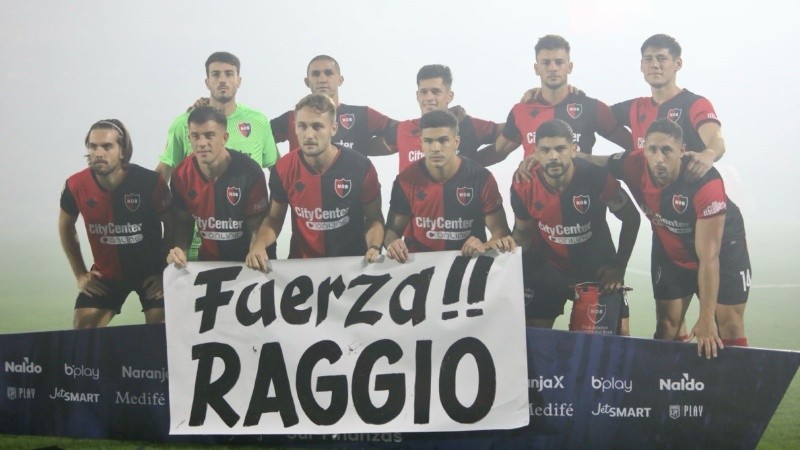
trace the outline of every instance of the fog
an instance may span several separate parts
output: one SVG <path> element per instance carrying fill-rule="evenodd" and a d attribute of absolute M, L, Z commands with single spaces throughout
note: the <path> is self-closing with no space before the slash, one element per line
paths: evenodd
<path fill-rule="evenodd" d="M 339 60 L 345 80 L 339 99 L 348 104 L 368 105 L 397 120 L 420 116 L 414 95 L 416 71 L 424 64 L 443 63 L 453 69 L 455 100 L 474 116 L 501 122 L 526 89 L 539 84 L 533 73 L 533 45 L 543 34 L 560 34 L 569 39 L 574 69 L 569 82 L 609 104 L 650 93 L 639 70 L 639 48 L 643 40 L 655 33 L 673 34 L 683 46 L 684 68 L 678 73 L 678 85 L 710 98 L 721 120 L 727 151 L 719 166 L 731 194 L 742 209 L 747 224 L 764 219 L 797 222 L 800 218 L 794 195 L 787 191 L 800 160 L 792 134 L 782 134 L 798 124 L 798 60 L 796 56 L 800 33 L 792 14 L 782 10 L 777 1 L 725 2 L 622 0 L 578 0 L 554 2 L 400 1 L 151 1 L 119 2 L 81 0 L 75 1 L 2 2 L 0 21 L 2 152 L 6 158 L 0 169 L 0 242 L 7 249 L 1 258 L 4 268 L 18 263 L 19 251 L 41 253 L 40 269 L 70 271 L 59 245 L 56 228 L 59 194 L 67 177 L 85 167 L 83 139 L 89 125 L 102 118 L 119 118 L 130 130 L 134 145 L 133 162 L 155 168 L 170 122 L 198 97 L 207 95 L 203 63 L 209 54 L 222 49 L 240 56 L 242 83 L 236 100 L 276 118 L 309 92 L 303 83 L 307 62 L 317 54 L 330 54 Z M 397 156 L 373 158 L 384 186 L 384 210 L 388 209 L 388 190 L 396 174 Z M 492 168 L 507 199 L 510 173 L 522 156 L 519 149 L 502 164 Z M 594 153 L 607 154 L 617 150 L 600 137 Z M 792 237 L 787 245 L 796 247 L 798 240 Z"/>

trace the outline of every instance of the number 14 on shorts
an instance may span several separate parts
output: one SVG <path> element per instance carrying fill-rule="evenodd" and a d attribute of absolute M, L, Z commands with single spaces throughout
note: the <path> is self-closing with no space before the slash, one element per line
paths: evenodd
<path fill-rule="evenodd" d="M 740 271 L 739 273 L 742 279 L 743 289 L 743 291 L 748 291 L 749 288 L 751 284 L 751 278 L 750 269 L 745 269 L 747 270 Z"/>

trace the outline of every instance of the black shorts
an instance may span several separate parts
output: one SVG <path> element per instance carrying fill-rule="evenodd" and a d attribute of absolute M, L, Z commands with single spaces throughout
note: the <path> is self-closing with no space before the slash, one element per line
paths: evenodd
<path fill-rule="evenodd" d="M 138 295 L 143 311 L 156 308 L 164 308 L 164 299 L 147 300 L 145 297 L 145 290 L 140 283 L 138 287 L 134 286 L 122 281 L 114 280 L 102 280 L 101 282 L 107 287 L 108 293 L 103 296 L 96 296 L 90 297 L 83 293 L 79 293 L 75 303 L 75 309 L 82 308 L 93 308 L 113 310 L 118 315 L 122 306 L 130 293 L 135 291 Z"/>
<path fill-rule="evenodd" d="M 720 283 L 717 304 L 736 305 L 746 303 L 749 295 L 750 285 L 751 269 L 746 240 L 742 239 L 722 243 L 719 259 L 720 269 Z M 665 254 L 660 244 L 654 241 L 651 259 L 651 278 L 655 300 L 670 300 L 677 299 L 699 293 L 697 270 L 687 269 L 674 264 Z"/>
<path fill-rule="evenodd" d="M 569 276 L 548 264 L 541 261 L 535 261 L 535 258 L 527 258 L 523 255 L 523 276 L 525 311 L 526 319 L 554 319 L 563 314 L 566 302 L 573 299 L 575 294 L 573 286 L 579 283 L 596 280 L 577 279 Z M 621 313 L 622 318 L 628 318 L 630 314 L 626 296 Z"/>

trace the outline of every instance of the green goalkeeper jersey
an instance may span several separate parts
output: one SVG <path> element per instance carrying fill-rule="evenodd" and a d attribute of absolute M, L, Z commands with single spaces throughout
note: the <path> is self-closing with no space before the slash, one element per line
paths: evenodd
<path fill-rule="evenodd" d="M 272 167 L 280 156 L 274 140 L 269 120 L 264 114 L 238 103 L 236 110 L 227 118 L 228 122 L 227 130 L 230 135 L 225 147 L 236 150 L 249 156 L 263 168 Z M 190 155 L 192 150 L 188 135 L 188 119 L 189 113 L 187 112 L 176 118 L 170 127 L 166 147 L 160 157 L 160 161 L 174 168 L 185 158 Z"/>

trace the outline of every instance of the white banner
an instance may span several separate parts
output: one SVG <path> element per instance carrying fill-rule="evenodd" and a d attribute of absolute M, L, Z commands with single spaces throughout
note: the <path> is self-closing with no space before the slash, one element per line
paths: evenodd
<path fill-rule="evenodd" d="M 272 272 L 265 274 L 237 264 L 192 262 L 184 269 L 167 268 L 164 277 L 169 373 L 170 434 L 298 434 L 445 431 L 518 428 L 528 423 L 527 363 L 521 259 L 519 251 L 494 257 L 464 258 L 457 252 L 416 253 L 405 265 L 389 260 L 368 265 L 359 257 L 271 261 Z"/>

